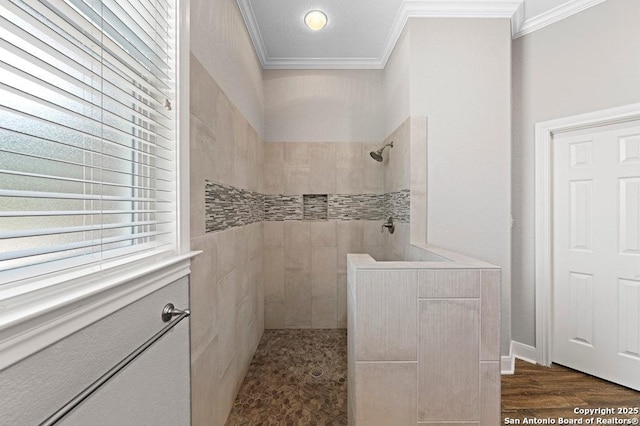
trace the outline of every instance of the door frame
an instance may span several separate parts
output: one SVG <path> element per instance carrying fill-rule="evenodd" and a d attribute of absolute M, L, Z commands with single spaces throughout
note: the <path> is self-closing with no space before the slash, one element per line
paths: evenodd
<path fill-rule="evenodd" d="M 640 103 L 623 106 L 543 122 L 535 123 L 535 316 L 536 354 L 538 363 L 545 366 L 550 366 L 552 361 L 553 315 L 552 294 L 553 288 L 553 238 L 552 229 L 553 221 L 552 146 L 554 134 L 631 121 L 640 120 Z"/>

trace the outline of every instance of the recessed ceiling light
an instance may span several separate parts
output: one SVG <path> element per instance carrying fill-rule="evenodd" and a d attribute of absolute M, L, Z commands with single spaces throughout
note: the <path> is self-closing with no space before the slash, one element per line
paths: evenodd
<path fill-rule="evenodd" d="M 305 15 L 304 20 L 305 24 L 312 30 L 316 31 L 320 30 L 326 26 L 327 22 L 327 18 L 326 14 L 318 10 L 314 10 L 309 12 Z"/>

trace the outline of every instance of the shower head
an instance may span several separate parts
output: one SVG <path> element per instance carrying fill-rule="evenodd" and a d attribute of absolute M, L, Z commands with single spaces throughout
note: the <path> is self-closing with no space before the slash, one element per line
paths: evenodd
<path fill-rule="evenodd" d="M 382 162 L 383 160 L 383 158 L 381 154 L 381 150 L 377 151 L 372 151 L 371 150 L 370 155 L 375 161 Z"/>
<path fill-rule="evenodd" d="M 389 146 L 393 149 L 393 141 L 390 142 L 390 143 L 383 146 L 383 147 L 376 151 L 372 151 L 371 150 L 370 155 L 375 161 L 382 162 L 383 158 L 382 153 L 387 146 Z"/>

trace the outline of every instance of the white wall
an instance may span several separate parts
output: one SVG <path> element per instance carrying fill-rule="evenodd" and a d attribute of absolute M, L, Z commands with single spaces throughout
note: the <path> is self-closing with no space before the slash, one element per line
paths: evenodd
<path fill-rule="evenodd" d="M 229 98 L 260 136 L 264 136 L 263 92 L 262 70 L 238 7 L 235 0 L 190 0 L 191 9 L 190 18 L 191 31 L 190 36 L 191 50 Z"/>
<path fill-rule="evenodd" d="M 186 277 L 155 292 L 0 372 L 0 425 L 38 425 L 163 327 L 161 313 L 165 303 L 172 302 L 178 308 L 188 307 L 188 286 Z M 173 424 L 186 426 L 190 424 L 189 374 L 189 318 L 181 321 L 177 326 L 68 416 L 61 424 L 83 425 L 140 424 Z"/>
<path fill-rule="evenodd" d="M 508 354 L 510 338 L 510 122 L 510 80 L 511 46 L 510 23 L 505 19 L 436 19 L 410 19 L 411 81 L 410 110 L 412 116 L 427 115 L 427 183 L 427 238 L 430 243 L 498 265 L 503 269 L 502 298 L 502 353 Z"/>
<path fill-rule="evenodd" d="M 321 142 L 378 141 L 382 139 L 382 71 L 378 70 L 265 70 L 264 78 L 265 141 L 293 142 Z"/>
<path fill-rule="evenodd" d="M 512 323 L 514 340 L 529 345 L 535 345 L 534 236 L 534 125 L 538 122 L 640 102 L 640 35 L 637 19 L 640 15 L 640 3 L 636 0 L 610 0 L 513 41 L 513 160 L 512 202 L 515 221 L 513 231 L 513 284 Z"/>
<path fill-rule="evenodd" d="M 405 26 L 383 71 L 383 90 L 384 98 L 383 112 L 384 116 L 382 120 L 384 126 L 382 138 L 386 138 L 406 120 L 410 115 L 410 63 L 411 59 L 409 26 Z"/>

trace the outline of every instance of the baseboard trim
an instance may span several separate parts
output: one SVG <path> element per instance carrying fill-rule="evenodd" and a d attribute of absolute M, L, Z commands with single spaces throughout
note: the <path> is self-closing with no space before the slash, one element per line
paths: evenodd
<path fill-rule="evenodd" d="M 501 357 L 501 375 L 512 375 L 515 371 L 515 359 L 519 359 L 532 364 L 537 364 L 537 352 L 535 347 L 511 340 L 509 351 L 509 354 Z"/>
<path fill-rule="evenodd" d="M 514 375 L 515 361 L 513 354 L 513 342 L 511 342 L 509 349 L 509 354 L 505 356 L 501 356 L 501 375 Z"/>
<path fill-rule="evenodd" d="M 512 340 L 511 345 L 513 357 L 524 361 L 533 364 L 537 364 L 536 357 L 537 359 L 537 352 L 535 347 L 518 342 Z"/>

